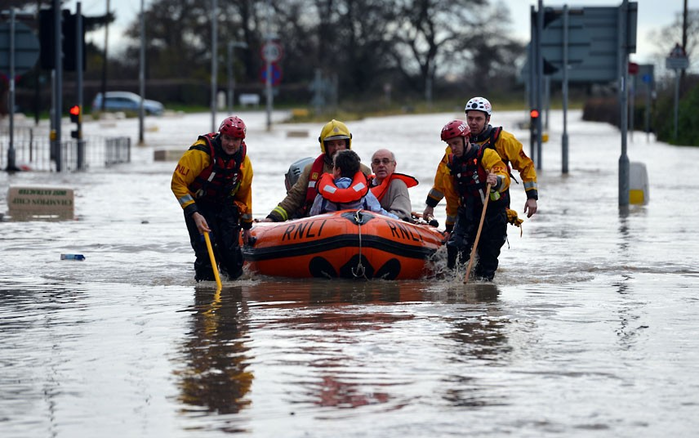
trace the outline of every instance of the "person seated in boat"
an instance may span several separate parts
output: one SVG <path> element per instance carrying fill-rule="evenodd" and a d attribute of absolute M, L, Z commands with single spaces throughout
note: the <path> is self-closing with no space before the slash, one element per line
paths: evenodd
<path fill-rule="evenodd" d="M 355 210 L 362 209 L 382 214 L 397 219 L 399 217 L 382 208 L 378 200 L 369 189 L 367 179 L 360 167 L 360 157 L 352 150 L 341 150 L 335 154 L 333 164 L 332 173 L 326 173 L 321 176 L 318 182 L 318 193 L 310 209 L 311 216 L 328 212 L 349 209 Z"/>
<path fill-rule="evenodd" d="M 465 121 L 453 120 L 444 126 L 441 132 L 441 138 L 451 149 L 451 153 L 447 157 L 447 174 L 443 174 L 444 192 L 447 203 L 447 217 L 455 217 L 455 224 L 446 223 L 448 267 L 453 269 L 458 263 L 467 264 L 478 230 L 485 202 L 485 196 L 489 196 L 479 242 L 477 248 L 478 262 L 475 269 L 475 277 L 487 281 L 492 281 L 498 266 L 498 257 L 502 246 L 506 240 L 508 218 L 506 211 L 509 200 L 509 191 L 510 179 L 507 167 L 495 150 L 470 142 L 470 127 Z M 492 187 L 489 193 L 484 193 L 488 184 Z"/>
<path fill-rule="evenodd" d="M 199 136 L 192 146 L 181 157 L 172 176 L 171 189 L 183 210 L 191 245 L 194 250 L 196 258 L 194 263 L 195 281 L 213 281 L 215 277 L 204 235 L 210 232 L 216 260 L 220 265 L 222 273 L 233 279 L 242 275 L 243 257 L 239 242 L 242 227 L 244 243 L 249 241 L 252 224 L 252 192 L 251 187 L 253 171 L 245 142 L 246 126 L 242 119 L 236 116 L 231 116 L 223 120 L 217 132 Z"/>
<path fill-rule="evenodd" d="M 373 173 L 373 177 L 370 182 L 371 191 L 378 200 L 383 208 L 389 212 L 394 214 L 404 221 L 412 222 L 411 206 L 411 202 L 408 188 L 418 185 L 418 181 L 414 177 L 400 173 L 395 172 L 397 165 L 394 153 L 387 149 L 379 149 L 372 155 L 371 166 Z"/>
<path fill-rule="evenodd" d="M 333 165 L 333 155 L 338 151 L 351 149 L 352 135 L 344 123 L 333 119 L 322 128 L 319 138 L 321 153 L 314 162 L 306 166 L 296 182 L 288 191 L 286 196 L 267 216 L 263 221 L 268 222 L 279 222 L 301 217 L 306 217 L 317 194 L 316 185 L 322 173 L 332 173 Z M 361 170 L 367 176 L 371 174 L 371 170 L 361 163 Z"/>

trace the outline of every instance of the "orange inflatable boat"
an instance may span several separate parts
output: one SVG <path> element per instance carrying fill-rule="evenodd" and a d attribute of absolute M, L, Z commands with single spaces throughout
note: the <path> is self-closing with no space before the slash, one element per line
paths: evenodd
<path fill-rule="evenodd" d="M 249 270 L 263 275 L 298 278 L 325 277 L 355 278 L 416 279 L 430 274 L 430 258 L 442 245 L 443 234 L 434 227 L 409 223 L 365 210 L 345 210 L 286 222 L 257 224 L 251 229 L 252 244 L 242 249 Z"/>

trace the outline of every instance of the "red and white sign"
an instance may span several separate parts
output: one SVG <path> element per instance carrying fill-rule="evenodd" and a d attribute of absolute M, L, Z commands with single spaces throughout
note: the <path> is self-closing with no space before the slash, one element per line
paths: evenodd
<path fill-rule="evenodd" d="M 282 59 L 283 55 L 283 51 L 282 46 L 278 43 L 269 41 L 264 44 L 261 49 L 261 55 L 263 60 L 267 62 L 273 63 L 277 62 Z"/>

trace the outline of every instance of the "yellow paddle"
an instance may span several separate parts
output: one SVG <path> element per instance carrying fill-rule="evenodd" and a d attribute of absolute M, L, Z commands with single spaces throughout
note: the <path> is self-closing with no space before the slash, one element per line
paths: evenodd
<path fill-rule="evenodd" d="M 477 232 L 472 248 L 468 265 L 465 275 L 464 280 L 464 284 L 467 283 L 470 276 L 471 270 L 475 256 L 483 225 L 487 207 L 490 196 L 491 185 L 492 184 L 488 183 L 486 189 L 486 194 L 481 216 L 480 221 Z"/>
<path fill-rule="evenodd" d="M 219 274 L 218 268 L 213 251 L 208 231 L 204 235 L 213 270 L 215 278 L 217 285 L 217 293 L 221 291 L 222 285 Z"/>

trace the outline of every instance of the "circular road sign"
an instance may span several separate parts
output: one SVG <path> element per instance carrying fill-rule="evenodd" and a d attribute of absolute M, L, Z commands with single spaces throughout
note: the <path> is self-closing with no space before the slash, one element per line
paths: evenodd
<path fill-rule="evenodd" d="M 281 59 L 283 55 L 283 51 L 282 46 L 278 43 L 269 41 L 264 44 L 261 49 L 261 55 L 264 61 L 273 63 L 277 62 Z"/>

